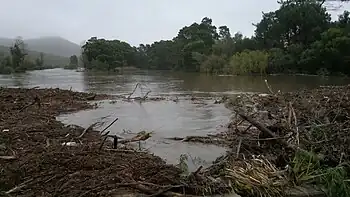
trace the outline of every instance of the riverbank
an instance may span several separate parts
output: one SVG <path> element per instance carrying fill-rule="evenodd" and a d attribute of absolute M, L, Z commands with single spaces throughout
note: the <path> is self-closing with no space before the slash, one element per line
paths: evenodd
<path fill-rule="evenodd" d="M 323 195 L 322 188 L 332 196 L 347 196 L 349 191 L 348 173 L 349 151 L 349 123 L 348 118 L 350 85 L 340 87 L 325 87 L 313 90 L 289 93 L 263 94 L 242 94 L 228 100 L 227 107 L 237 112 L 225 132 L 209 136 L 199 142 L 220 144 L 230 148 L 226 155 L 218 158 L 209 168 L 200 167 L 193 172 L 188 172 L 185 162 L 187 156 L 179 154 L 181 163 L 175 166 L 166 164 L 162 159 L 149 153 L 119 146 L 115 150 L 110 142 L 103 143 L 103 138 L 99 132 L 90 130 L 83 135 L 85 129 L 75 126 L 62 124 L 55 119 L 56 115 L 97 107 L 88 102 L 112 98 L 107 95 L 98 95 L 55 89 L 22 89 L 0 88 L 1 123 L 0 128 L 0 162 L 1 166 L 0 193 L 10 196 L 116 196 L 128 194 L 133 196 L 137 194 L 170 196 L 186 194 L 194 194 L 199 195 L 228 193 L 233 191 L 244 196 L 303 196 L 307 191 L 309 195 Z M 289 190 L 307 185 L 317 186 L 315 190 L 301 188 L 304 192 Z M 184 141 L 192 141 L 196 142 L 196 138 L 187 137 Z"/>
<path fill-rule="evenodd" d="M 110 196 L 128 193 L 153 193 L 170 185 L 174 186 L 180 184 L 180 170 L 174 166 L 168 165 L 158 157 L 147 153 L 124 149 L 110 150 L 110 144 L 106 143 L 101 149 L 102 138 L 98 132 L 89 131 L 81 137 L 84 129 L 76 126 L 68 126 L 56 121 L 55 117 L 59 114 L 94 108 L 88 101 L 94 101 L 108 98 L 108 96 L 73 92 L 65 90 L 53 89 L 18 89 L 0 88 L 0 108 L 2 112 L 0 116 L 0 162 L 1 166 L 0 193 L 10 196 Z"/>
<path fill-rule="evenodd" d="M 242 94 L 230 99 L 225 105 L 236 114 L 228 125 L 226 131 L 218 134 L 204 137 L 196 136 L 186 136 L 183 141 L 205 143 L 214 143 L 231 148 L 229 153 L 224 157 L 218 159 L 207 171 L 214 177 L 223 177 L 227 180 L 231 180 L 234 188 L 241 194 L 273 196 L 282 196 L 286 195 L 287 188 L 310 186 L 317 189 L 311 192 L 309 188 L 302 191 L 306 192 L 310 191 L 309 195 L 332 196 L 340 196 L 345 197 L 350 195 L 350 169 L 349 165 L 350 153 L 350 118 L 349 114 L 350 108 L 350 86 L 324 86 L 317 89 L 283 93 L 279 92 L 267 94 Z"/>

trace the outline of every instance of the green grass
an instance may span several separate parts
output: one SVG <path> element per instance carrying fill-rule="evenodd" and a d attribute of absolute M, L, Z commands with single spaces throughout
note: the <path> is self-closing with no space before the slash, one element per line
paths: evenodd
<path fill-rule="evenodd" d="M 330 167 L 321 165 L 320 159 L 316 154 L 309 152 L 297 152 L 293 160 L 292 165 L 292 170 L 295 182 L 297 185 L 310 184 L 314 184 L 318 185 L 326 190 L 327 196 L 332 197 L 346 197 L 350 196 L 350 179 L 348 171 L 349 169 L 344 166 Z"/>

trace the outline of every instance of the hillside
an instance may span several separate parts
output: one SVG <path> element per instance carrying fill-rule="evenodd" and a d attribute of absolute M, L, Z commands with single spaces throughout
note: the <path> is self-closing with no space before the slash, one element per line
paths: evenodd
<path fill-rule="evenodd" d="M 51 54 L 58 56 L 66 57 L 70 57 L 72 55 L 79 55 L 80 53 L 80 46 L 74 43 L 60 37 L 44 37 L 40 38 L 23 40 L 28 46 L 30 50 L 48 53 Z"/>
<path fill-rule="evenodd" d="M 44 63 L 45 65 L 58 66 L 64 66 L 68 64 L 69 62 L 69 58 L 65 57 L 57 56 L 45 53 L 44 54 Z M 28 57 L 29 55 L 30 59 L 34 60 L 39 57 L 40 57 L 40 52 L 34 51 L 28 51 Z M 4 54 L 9 55 L 9 47 L 7 46 L 1 46 L 0 44 L 0 54 Z"/>
<path fill-rule="evenodd" d="M 13 42 L 14 44 L 14 39 L 5 38 L 1 38 L 0 36 L 0 45 L 2 46 L 6 46 L 7 47 L 12 46 Z"/>
<path fill-rule="evenodd" d="M 24 40 L 24 41 L 27 45 L 28 49 L 31 51 L 43 52 L 47 54 L 51 54 L 55 56 L 69 57 L 72 55 L 79 55 L 80 53 L 80 46 L 63 38 L 59 37 L 40 37 L 42 38 L 28 39 Z M 0 45 L 8 47 L 12 45 L 14 39 L 4 38 L 0 38 Z"/>

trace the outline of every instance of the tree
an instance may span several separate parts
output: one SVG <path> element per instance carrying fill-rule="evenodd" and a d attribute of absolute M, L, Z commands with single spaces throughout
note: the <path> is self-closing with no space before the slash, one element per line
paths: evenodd
<path fill-rule="evenodd" d="M 301 44 L 306 46 L 320 38 L 320 34 L 328 28 L 331 20 L 330 14 L 327 13 L 325 8 L 321 7 L 315 0 L 289 0 L 289 1 L 280 1 L 281 6 L 278 10 L 268 13 L 263 13 L 263 19 L 256 25 L 255 36 L 260 46 L 264 48 L 285 48 L 293 44 Z"/>
<path fill-rule="evenodd" d="M 349 0 L 317 0 L 317 2 L 318 2 L 320 6 L 324 6 L 329 10 L 338 10 L 343 7 L 342 6 L 341 3 L 349 2 Z"/>
<path fill-rule="evenodd" d="M 190 25 L 182 27 L 172 40 L 161 40 L 147 45 L 141 44 L 137 47 L 131 47 L 128 43 L 117 40 L 108 40 L 91 37 L 82 47 L 82 61 L 86 69 L 112 70 L 124 66 L 135 66 L 142 69 L 177 70 L 196 72 L 204 72 L 214 74 L 224 73 L 231 74 L 253 74 L 278 73 L 308 73 L 312 74 L 323 73 L 337 74 L 344 73 L 350 75 L 349 62 L 350 57 L 346 54 L 349 50 L 350 22 L 350 13 L 346 10 L 337 21 L 332 22 L 330 15 L 327 11 L 326 3 L 332 1 L 310 0 L 279 0 L 280 6 L 277 10 L 262 14 L 262 18 L 255 26 L 254 36 L 247 37 L 239 32 L 232 35 L 229 28 L 224 25 L 216 28 L 211 18 L 205 17 L 199 22 L 194 22 Z"/>
<path fill-rule="evenodd" d="M 40 53 L 40 57 L 36 58 L 35 62 L 36 66 L 37 69 L 41 69 L 44 68 L 44 53 Z"/>
<path fill-rule="evenodd" d="M 213 74 L 219 74 L 223 73 L 223 70 L 226 64 L 228 63 L 225 56 L 210 55 L 201 65 L 201 72 L 203 72 Z"/>
<path fill-rule="evenodd" d="M 178 47 L 182 47 L 181 51 L 183 56 L 183 60 L 182 61 L 184 66 L 183 69 L 190 71 L 199 71 L 200 63 L 194 59 L 193 54 L 198 53 L 208 55 L 212 53 L 212 47 L 216 42 L 219 38 L 219 34 L 217 33 L 217 29 L 212 23 L 212 19 L 208 18 L 209 17 L 204 17 L 200 24 L 194 23 L 190 26 L 186 26 L 181 29 L 178 34 L 174 39 Z"/>
<path fill-rule="evenodd" d="M 82 47 L 82 54 L 86 59 L 84 62 L 84 67 L 88 69 L 98 69 L 113 70 L 118 67 L 121 67 L 127 65 L 132 65 L 134 60 L 134 54 L 136 53 L 135 49 L 131 47 L 128 43 L 117 40 L 113 40 L 97 39 L 97 37 L 91 37 Z M 102 64 L 93 64 L 93 62 L 99 62 Z M 103 68 L 97 65 L 103 66 Z"/>
<path fill-rule="evenodd" d="M 76 55 L 72 55 L 71 57 L 70 55 L 70 65 L 76 65 L 77 67 L 78 63 L 78 57 Z"/>
<path fill-rule="evenodd" d="M 71 57 L 70 55 L 70 59 L 69 64 L 64 67 L 66 69 L 77 69 L 78 67 L 78 62 L 79 64 L 78 57 L 76 55 L 72 55 Z"/>
<path fill-rule="evenodd" d="M 219 29 L 219 36 L 221 37 L 218 37 L 222 40 L 227 40 L 231 39 L 231 34 L 229 28 L 226 26 L 220 26 Z"/>
<path fill-rule="evenodd" d="M 302 55 L 301 61 L 300 63 L 306 67 L 309 72 L 314 73 L 321 69 L 325 69 L 333 74 L 342 73 L 349 75 L 350 73 L 350 56 L 348 52 L 350 49 L 350 38 L 349 34 L 345 32 L 338 28 L 331 28 L 323 33 L 320 40 L 315 42 L 311 45 L 309 49 L 305 50 Z"/>
<path fill-rule="evenodd" d="M 28 55 L 25 44 L 21 38 L 22 37 L 17 37 L 14 44 L 11 48 L 10 46 L 10 52 L 12 60 L 12 65 L 15 71 L 17 72 L 24 71 L 26 70 L 23 63 L 24 63 L 25 57 Z"/>
<path fill-rule="evenodd" d="M 147 55 L 149 58 L 149 68 L 151 69 L 166 70 L 171 70 L 175 68 L 178 68 L 179 61 L 181 61 L 180 57 L 177 52 L 181 52 L 180 51 L 177 47 L 175 42 L 173 41 L 165 41 L 161 40 L 163 41 L 156 42 L 149 46 L 148 45 L 147 51 Z"/>

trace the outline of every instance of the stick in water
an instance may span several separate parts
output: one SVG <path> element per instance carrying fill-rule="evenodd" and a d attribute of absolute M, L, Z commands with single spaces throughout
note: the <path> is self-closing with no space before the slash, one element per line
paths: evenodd
<path fill-rule="evenodd" d="M 104 132 L 114 124 L 118 119 L 117 117 L 113 122 L 110 123 L 107 127 L 103 129 L 100 133 L 101 134 Z"/>

